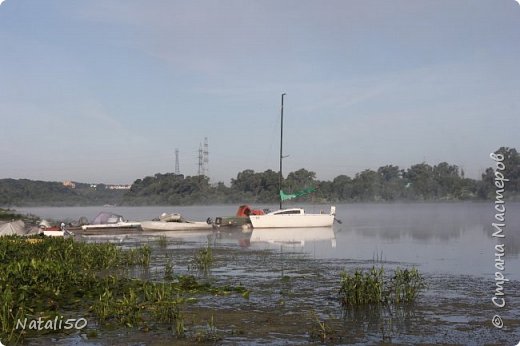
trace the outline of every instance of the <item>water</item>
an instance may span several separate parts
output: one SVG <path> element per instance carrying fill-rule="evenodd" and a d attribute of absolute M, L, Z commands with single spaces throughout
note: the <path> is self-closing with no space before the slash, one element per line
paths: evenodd
<path fill-rule="evenodd" d="M 327 229 L 277 230 L 275 236 L 272 230 L 256 230 L 251 234 L 235 234 L 231 237 L 222 236 L 221 241 L 227 244 L 258 249 L 288 250 L 306 253 L 316 259 L 378 260 L 416 265 L 421 272 L 436 274 L 460 274 L 477 276 L 493 280 L 495 271 L 495 243 L 505 243 L 505 275 L 512 280 L 520 280 L 520 203 L 507 203 L 504 238 L 492 237 L 493 230 L 491 224 L 494 220 L 494 202 L 474 203 L 408 203 L 386 204 L 343 204 L 337 206 L 337 218 L 343 220 L 342 224 L 335 223 L 333 233 Z M 102 210 L 117 213 L 130 220 L 149 220 L 157 217 L 164 212 L 179 212 L 187 219 L 204 220 L 210 217 L 233 215 L 236 211 L 236 206 L 219 206 L 159 207 L 60 207 L 20 208 L 19 211 L 57 220 L 77 220 L 82 216 L 92 219 Z M 182 233 L 175 236 L 207 242 L 205 234 Z M 308 205 L 306 212 L 320 212 L 328 207 Z M 259 208 L 277 209 L 275 205 L 263 205 Z"/>
<path fill-rule="evenodd" d="M 195 250 L 209 243 L 213 246 L 214 264 L 210 280 L 217 285 L 243 285 L 252 291 L 248 299 L 234 295 L 226 297 L 201 296 L 196 304 L 184 307 L 192 322 L 188 329 L 191 333 L 207 325 L 210 316 L 214 316 L 217 330 L 224 337 L 220 344 L 271 345 L 298 345 L 312 343 L 311 332 L 319 330 L 315 316 L 327 323 L 332 344 L 377 344 L 381 343 L 412 344 L 516 344 L 520 338 L 520 293 L 517 289 L 520 278 L 520 235 L 520 203 L 507 203 L 505 238 L 493 238 L 491 224 L 494 220 L 494 204 L 490 202 L 476 203 L 345 204 L 337 206 L 337 218 L 343 221 L 332 228 L 231 231 L 171 232 L 167 234 L 167 246 L 162 246 L 149 235 L 133 234 L 100 239 L 131 245 L 147 241 L 153 249 L 150 269 L 132 274 L 147 279 L 162 280 L 167 257 L 173 261 L 176 274 L 188 273 L 188 264 Z M 371 313 L 369 309 L 360 309 L 343 316 L 337 297 L 340 271 L 370 268 L 374 265 L 384 265 L 385 269 L 416 266 L 426 279 L 427 287 L 412 307 L 400 306 L 391 311 Z M 22 208 L 18 210 L 57 220 L 76 220 L 83 216 L 92 219 L 101 210 L 111 211 L 131 220 L 152 219 L 164 212 L 178 212 L 188 219 L 199 220 L 235 214 L 236 206 L 220 206 L 170 207 L 112 207 Z M 28 342 L 33 345 L 106 345 L 117 339 L 120 344 L 145 345 L 193 344 L 193 339 L 173 339 L 167 331 L 145 332 L 134 329 L 100 330 L 96 338 L 90 339 L 84 334 L 34 338 Z M 504 285 L 507 303 L 504 309 L 497 309 L 491 301 L 495 288 L 495 246 L 497 239 L 505 244 L 505 276 L 512 281 Z M 505 329 L 494 328 L 490 321 L 497 312 L 504 318 Z M 326 206 L 306 206 L 307 212 L 321 212 Z M 276 209 L 273 204 L 254 207 Z"/>

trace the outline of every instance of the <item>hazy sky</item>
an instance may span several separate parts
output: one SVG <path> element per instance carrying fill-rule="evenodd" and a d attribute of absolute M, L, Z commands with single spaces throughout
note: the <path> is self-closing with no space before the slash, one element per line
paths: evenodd
<path fill-rule="evenodd" d="M 209 173 L 211 180 L 227 182 L 243 169 L 278 170 L 280 95 L 286 91 L 285 108 L 285 173 L 304 167 L 317 173 L 318 179 L 330 179 L 340 174 L 352 175 L 366 168 L 375 169 L 389 163 L 405 168 L 424 161 L 432 165 L 444 161 L 461 166 L 469 177 L 477 178 L 492 162 L 487 155 L 501 146 L 520 148 L 520 5 L 513 0 L 350 1 L 346 0 L 237 1 L 109 0 L 69 1 L 7 0 L 0 5 L 0 178 L 24 178 L 55 181 L 68 179 L 83 182 L 129 183 L 144 176 L 174 171 L 176 147 L 180 152 L 180 173 L 193 176 L 197 171 L 197 151 L 206 136 L 209 142 Z"/>

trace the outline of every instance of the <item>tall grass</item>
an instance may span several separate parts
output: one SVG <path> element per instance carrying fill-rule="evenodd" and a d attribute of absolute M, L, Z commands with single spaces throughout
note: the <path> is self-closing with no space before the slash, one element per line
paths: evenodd
<path fill-rule="evenodd" d="M 208 246 L 199 249 L 195 254 L 190 264 L 190 269 L 194 269 L 206 275 L 208 274 L 213 264 L 213 256 L 211 248 Z"/>
<path fill-rule="evenodd" d="M 391 304 L 412 303 L 419 293 L 425 286 L 423 278 L 415 268 L 410 270 L 397 268 L 390 278 L 385 277 L 385 272 L 383 267 L 378 268 L 372 267 L 368 272 L 357 270 L 352 274 L 342 272 L 340 285 L 339 296 L 342 307 L 346 309 L 353 307 L 365 305 Z"/>
<path fill-rule="evenodd" d="M 168 258 L 165 265 L 164 278 L 165 281 L 172 281 L 174 278 L 174 272 L 173 263 L 171 258 Z"/>

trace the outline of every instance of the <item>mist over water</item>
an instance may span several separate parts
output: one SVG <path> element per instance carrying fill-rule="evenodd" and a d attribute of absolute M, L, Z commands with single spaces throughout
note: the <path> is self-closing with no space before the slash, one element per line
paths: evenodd
<path fill-rule="evenodd" d="M 417 266 L 421 272 L 479 276 L 492 280 L 495 272 L 495 244 L 505 244 L 505 274 L 511 280 L 520 280 L 520 234 L 520 203 L 507 202 L 504 238 L 492 237 L 495 211 L 493 201 L 474 203 L 441 203 L 345 204 L 337 205 L 337 217 L 343 224 L 335 223 L 332 237 L 322 229 L 307 229 L 298 240 L 298 232 L 279 229 L 280 234 L 272 239 L 266 239 L 267 233 L 261 234 L 256 229 L 253 235 L 239 232 L 226 240 L 226 234 L 221 241 L 232 245 L 243 246 L 245 240 L 251 240 L 251 248 L 268 248 L 278 251 L 299 251 L 317 259 L 379 260 Z M 204 221 L 209 217 L 235 215 L 237 206 L 232 205 L 223 206 L 155 207 L 92 207 L 22 208 L 18 211 L 35 214 L 43 218 L 77 220 L 82 216 L 92 219 L 102 210 L 117 213 L 130 220 L 147 220 L 157 217 L 164 212 L 178 212 L 188 219 Z M 328 206 L 318 205 L 307 205 L 306 212 L 328 211 Z M 277 209 L 274 205 L 259 207 Z"/>

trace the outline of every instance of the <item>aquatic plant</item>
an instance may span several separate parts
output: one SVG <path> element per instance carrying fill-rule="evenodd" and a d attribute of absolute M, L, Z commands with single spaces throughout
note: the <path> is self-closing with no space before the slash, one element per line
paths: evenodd
<path fill-rule="evenodd" d="M 212 314 L 211 318 L 203 329 L 199 329 L 195 334 L 194 339 L 198 342 L 211 342 L 215 343 L 221 340 L 222 340 L 222 336 L 219 334 L 214 322 L 214 317 Z"/>
<path fill-rule="evenodd" d="M 104 292 L 100 295 L 98 300 L 92 307 L 93 312 L 97 315 L 98 319 L 101 324 L 104 324 L 106 320 L 110 317 L 112 312 L 111 309 L 111 305 L 113 300 L 112 291 L 106 286 Z"/>
<path fill-rule="evenodd" d="M 342 338 L 339 332 L 339 330 L 335 330 L 330 323 L 320 318 L 316 311 L 312 311 L 312 326 L 309 332 L 309 337 L 311 341 L 318 341 L 322 343 L 331 343 L 335 344 L 340 342 Z"/>
<path fill-rule="evenodd" d="M 131 328 L 136 325 L 139 321 L 141 316 L 141 310 L 145 307 L 139 303 L 141 303 L 134 288 L 130 287 L 127 293 L 124 293 L 122 298 L 118 299 L 115 304 L 116 312 L 120 324 Z"/>
<path fill-rule="evenodd" d="M 346 308 L 364 305 L 391 304 L 409 303 L 414 301 L 421 289 L 425 287 L 423 278 L 415 268 L 410 270 L 397 268 L 390 280 L 385 278 L 383 266 L 379 268 L 373 267 L 367 272 L 356 270 L 353 275 L 342 271 L 339 294 L 342 307 Z"/>
<path fill-rule="evenodd" d="M 341 281 L 339 294 L 342 306 L 346 307 L 351 306 L 355 306 L 367 304 L 378 304 L 384 302 L 383 290 L 384 286 L 383 268 L 378 269 L 372 266 L 372 269 L 367 273 L 357 270 L 351 275 L 345 272 L 341 273 Z"/>
<path fill-rule="evenodd" d="M 208 283 L 200 283 L 193 276 L 187 275 L 174 276 L 171 269 L 171 279 L 167 282 L 152 282 L 129 278 L 124 275 L 129 266 L 148 266 L 151 258 L 151 248 L 147 246 L 125 249 L 112 244 L 85 243 L 61 238 L 25 238 L 14 236 L 0 237 L 0 340 L 10 344 L 28 336 L 38 335 L 36 330 L 16 330 L 16 321 L 27 317 L 42 316 L 48 318 L 64 314 L 62 310 L 97 320 L 100 326 L 142 328 L 146 331 L 151 324 L 159 326 L 165 323 L 180 336 L 184 335 L 184 322 L 181 311 L 184 304 L 193 302 L 199 294 L 224 295 L 234 292 L 244 294 L 248 291 L 242 287 L 215 287 Z M 211 252 L 202 260 L 208 268 L 211 261 Z"/>
<path fill-rule="evenodd" d="M 164 278 L 164 280 L 168 281 L 172 281 L 174 279 L 173 264 L 171 257 L 170 259 L 169 257 L 165 265 Z"/>
<path fill-rule="evenodd" d="M 311 341 L 318 340 L 322 342 L 326 342 L 332 332 L 331 328 L 326 324 L 326 322 L 321 320 L 318 315 L 314 312 L 314 327 L 310 332 L 310 337 Z"/>
<path fill-rule="evenodd" d="M 181 312 L 179 312 L 175 320 L 175 325 L 176 335 L 178 338 L 182 338 L 185 337 L 186 329 L 184 325 L 184 318 Z"/>
<path fill-rule="evenodd" d="M 423 289 L 425 286 L 424 280 L 416 268 L 412 268 L 411 270 L 398 268 L 394 271 L 394 275 L 390 283 L 390 293 L 391 295 L 390 300 L 398 304 L 401 303 L 406 303 L 414 301 L 421 289 Z"/>
<path fill-rule="evenodd" d="M 213 264 L 213 257 L 211 248 L 207 245 L 206 247 L 199 249 L 195 254 L 190 264 L 190 269 L 195 269 L 204 274 L 208 274 Z"/>

